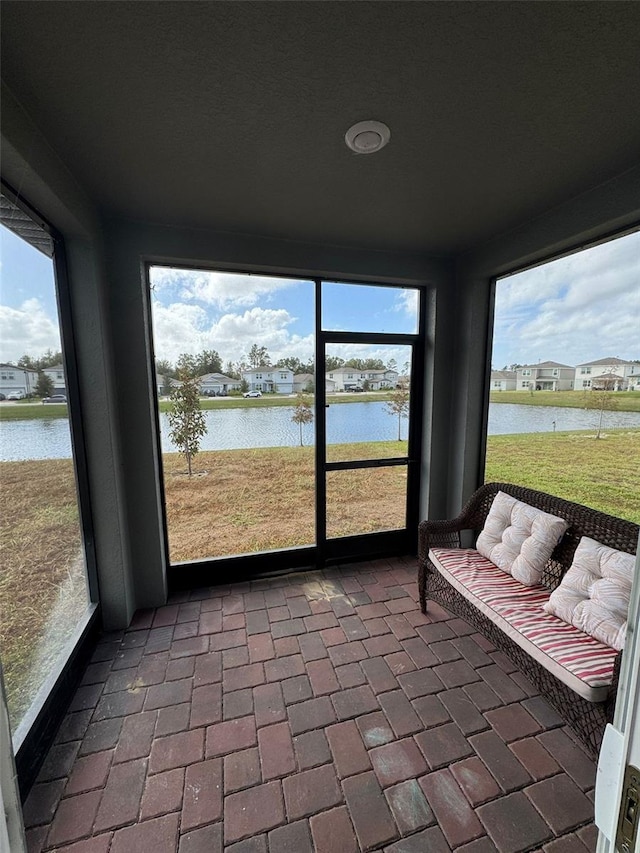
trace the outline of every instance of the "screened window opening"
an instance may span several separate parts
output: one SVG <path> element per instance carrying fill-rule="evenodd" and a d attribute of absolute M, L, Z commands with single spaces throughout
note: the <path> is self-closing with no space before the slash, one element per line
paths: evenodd
<path fill-rule="evenodd" d="M 485 475 L 485 481 L 511 482 L 546 492 L 640 524 L 640 510 L 636 497 L 640 491 L 640 336 L 640 232 L 636 232 L 497 280 L 495 287 L 495 314 Z"/>
<path fill-rule="evenodd" d="M 0 507 L 0 652 L 15 750 L 22 744 L 38 711 L 66 662 L 94 608 L 91 603 L 76 477 L 75 450 L 70 423 L 66 373 L 63 363 L 60 324 L 54 270 L 54 244 L 50 236 L 8 199 L 2 196 L 0 235 L 3 262 L 1 303 L 2 333 L 0 340 Z"/>

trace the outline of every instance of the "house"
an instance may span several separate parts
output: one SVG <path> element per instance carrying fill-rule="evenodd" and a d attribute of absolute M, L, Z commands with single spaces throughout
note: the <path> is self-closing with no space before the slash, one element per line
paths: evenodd
<path fill-rule="evenodd" d="M 575 371 L 574 390 L 613 390 L 617 391 L 626 390 L 634 390 L 640 383 L 640 363 L 625 361 L 616 357 L 609 357 L 577 365 Z"/>
<path fill-rule="evenodd" d="M 220 580 L 322 563 L 412 552 L 419 518 L 453 518 L 479 484 L 483 467 L 495 279 L 637 228 L 640 217 L 639 3 L 621 3 L 57 3 L 4 1 L 2 12 L 2 220 L 33 244 L 54 234 L 60 286 L 65 363 L 80 368 L 66 375 L 70 414 L 82 428 L 74 430 L 90 604 L 79 616 L 46 698 L 46 715 L 34 708 L 31 725 L 16 745 L 17 775 L 27 792 L 101 631 L 124 631 L 134 618 L 146 645 L 119 651 L 119 667 L 166 655 L 171 633 L 207 667 L 210 635 L 191 637 L 192 622 L 174 625 L 200 604 L 186 593 L 151 625 L 148 608 L 163 606 L 178 588 L 209 587 Z M 354 537 L 323 537 L 307 547 L 174 565 L 169 556 L 153 369 L 154 342 L 145 272 L 150 263 L 277 277 L 284 291 L 290 279 L 309 281 L 321 309 L 322 281 L 409 286 L 420 294 L 421 321 L 412 368 L 415 455 L 409 468 L 409 496 L 398 529 Z M 137 823 L 139 794 L 130 797 L 135 813 L 110 837 L 112 849 L 175 848 L 179 833 L 210 819 L 191 801 L 190 824 L 174 815 Z M 63 840 L 49 833 L 47 845 L 65 846 L 90 832 L 100 793 L 68 795 L 58 810 L 65 771 L 54 765 L 44 788 L 48 806 L 70 830 Z M 493 812 L 492 833 L 514 849 L 536 849 L 554 834 L 546 823 L 538 837 L 512 840 L 513 814 L 521 832 L 541 819 L 520 791 Z M 145 707 L 134 719 L 145 727 L 153 688 L 117 693 L 113 706 L 88 684 L 79 716 L 85 719 Z M 195 785 L 205 742 L 203 727 L 174 737 L 152 762 L 170 757 Z M 269 344 L 282 329 L 294 329 L 295 306 L 282 314 L 254 309 L 248 287 L 243 318 L 261 343 Z M 183 847 L 223 845 L 219 821 L 184 836 Z M 281 781 L 263 785 L 265 807 L 255 813 L 283 812 Z M 380 126 L 345 146 L 348 127 L 368 118 L 388 124 L 390 139 Z M 146 772 L 146 757 L 111 769 L 110 793 L 128 773 Z M 383 808 L 383 828 L 394 821 L 371 772 L 376 798 L 366 817 Z M 231 842 L 255 832 L 258 844 L 279 820 L 256 828 L 252 818 Z M 359 318 L 345 313 L 344 329 L 324 341 L 341 343 L 354 322 L 374 310 L 364 304 Z M 440 848 L 448 845 L 435 825 L 425 833 Z M 382 833 L 363 846 L 380 849 L 390 843 Z M 559 388 L 563 366 L 542 379 Z M 536 385 L 538 364 L 518 381 Z M 350 818 L 341 801 L 336 813 L 343 828 Z M 38 847 L 47 831 L 43 821 L 31 841 Z M 316 470 L 319 484 L 337 472 Z M 144 774 L 131 785 L 142 793 Z M 455 802 L 470 811 L 461 791 Z M 343 836 L 354 846 L 350 825 Z"/>
<path fill-rule="evenodd" d="M 294 375 L 293 382 L 293 390 L 295 394 L 313 389 L 315 381 L 315 377 L 314 374 L 306 373 L 303 373 Z"/>
<path fill-rule="evenodd" d="M 490 380 L 490 391 L 512 391 L 516 390 L 517 382 L 516 372 L 504 370 L 496 371 L 492 370 Z"/>
<path fill-rule="evenodd" d="M 543 390 L 559 391 L 566 390 L 572 390 L 574 381 L 575 368 L 552 361 L 547 361 L 532 365 L 524 365 L 516 370 L 516 390 L 520 391 Z"/>
<path fill-rule="evenodd" d="M 626 376 L 628 384 L 627 390 L 634 391 L 640 390 L 640 362 L 632 362 L 629 366 Z"/>
<path fill-rule="evenodd" d="M 66 394 L 66 389 L 64 372 L 64 368 L 62 364 L 42 369 L 43 373 L 51 379 L 53 383 L 53 394 Z"/>
<path fill-rule="evenodd" d="M 199 377 L 199 381 L 201 393 L 205 396 L 226 396 L 230 390 L 234 390 L 240 387 L 240 381 L 219 373 L 208 373 Z"/>
<path fill-rule="evenodd" d="M 355 388 L 367 388 L 371 390 L 380 390 L 386 388 L 394 388 L 397 384 L 399 375 L 397 371 L 388 369 L 361 369 L 343 366 L 327 372 L 326 380 L 333 383 L 333 391 L 349 391 Z"/>
<path fill-rule="evenodd" d="M 13 392 L 16 392 L 26 397 L 34 393 L 38 379 L 38 372 L 34 370 L 18 367 L 10 363 L 8 364 L 0 364 L 0 392 L 6 396 Z"/>
<path fill-rule="evenodd" d="M 398 383 L 399 375 L 397 370 L 386 369 L 374 369 L 361 372 L 360 376 L 362 385 L 367 388 L 367 383 L 370 390 L 381 390 L 395 388 Z"/>
<path fill-rule="evenodd" d="M 248 385 L 250 391 L 256 390 L 265 393 L 293 394 L 294 390 L 294 375 L 292 369 L 274 367 L 269 365 L 250 369 L 242 372 L 242 378 Z"/>
<path fill-rule="evenodd" d="M 160 374 L 156 374 L 156 387 L 158 396 L 164 396 L 166 392 L 167 379 L 164 375 Z M 178 380 L 172 377 L 169 377 L 169 384 L 170 388 L 179 387 L 182 383 Z"/>
<path fill-rule="evenodd" d="M 352 367 L 340 367 L 326 373 L 326 379 L 333 382 L 333 389 L 336 391 L 349 391 L 356 387 L 361 388 L 364 376 L 364 373 Z"/>

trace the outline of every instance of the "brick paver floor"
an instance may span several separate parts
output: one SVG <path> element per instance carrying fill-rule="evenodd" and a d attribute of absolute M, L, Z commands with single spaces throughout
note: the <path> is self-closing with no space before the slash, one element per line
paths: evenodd
<path fill-rule="evenodd" d="M 418 609 L 415 559 L 379 561 L 174 595 L 167 606 L 137 614 L 129 630 L 103 636 L 24 809 L 30 853 L 222 853 L 357 853 L 365 850 L 404 853 L 544 851 L 550 853 L 596 850 L 593 818 L 594 765 L 556 714 L 506 658 L 465 622 L 432 603 L 425 618 Z"/>

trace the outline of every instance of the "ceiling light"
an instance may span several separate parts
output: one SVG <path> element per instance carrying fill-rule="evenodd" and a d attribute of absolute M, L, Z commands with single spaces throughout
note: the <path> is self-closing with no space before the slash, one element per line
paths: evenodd
<path fill-rule="evenodd" d="M 366 121 L 358 122 L 348 129 L 345 135 L 345 141 L 348 147 L 357 154 L 369 154 L 377 152 L 389 142 L 391 134 L 389 127 L 382 122 L 370 120 Z"/>

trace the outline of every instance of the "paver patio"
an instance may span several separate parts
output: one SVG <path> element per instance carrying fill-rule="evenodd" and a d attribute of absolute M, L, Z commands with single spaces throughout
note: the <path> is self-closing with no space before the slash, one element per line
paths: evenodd
<path fill-rule="evenodd" d="M 103 636 L 24 808 L 30 853 L 53 850 L 63 853 L 352 853 L 381 850 L 387 853 L 437 853 L 453 849 L 466 853 L 533 851 L 577 853 L 595 849 L 593 818 L 594 765 L 553 710 L 500 652 L 464 622 L 432 603 L 427 617 L 418 612 L 415 559 L 382 560 L 174 595 L 167 606 L 137 614 L 129 630 Z"/>

